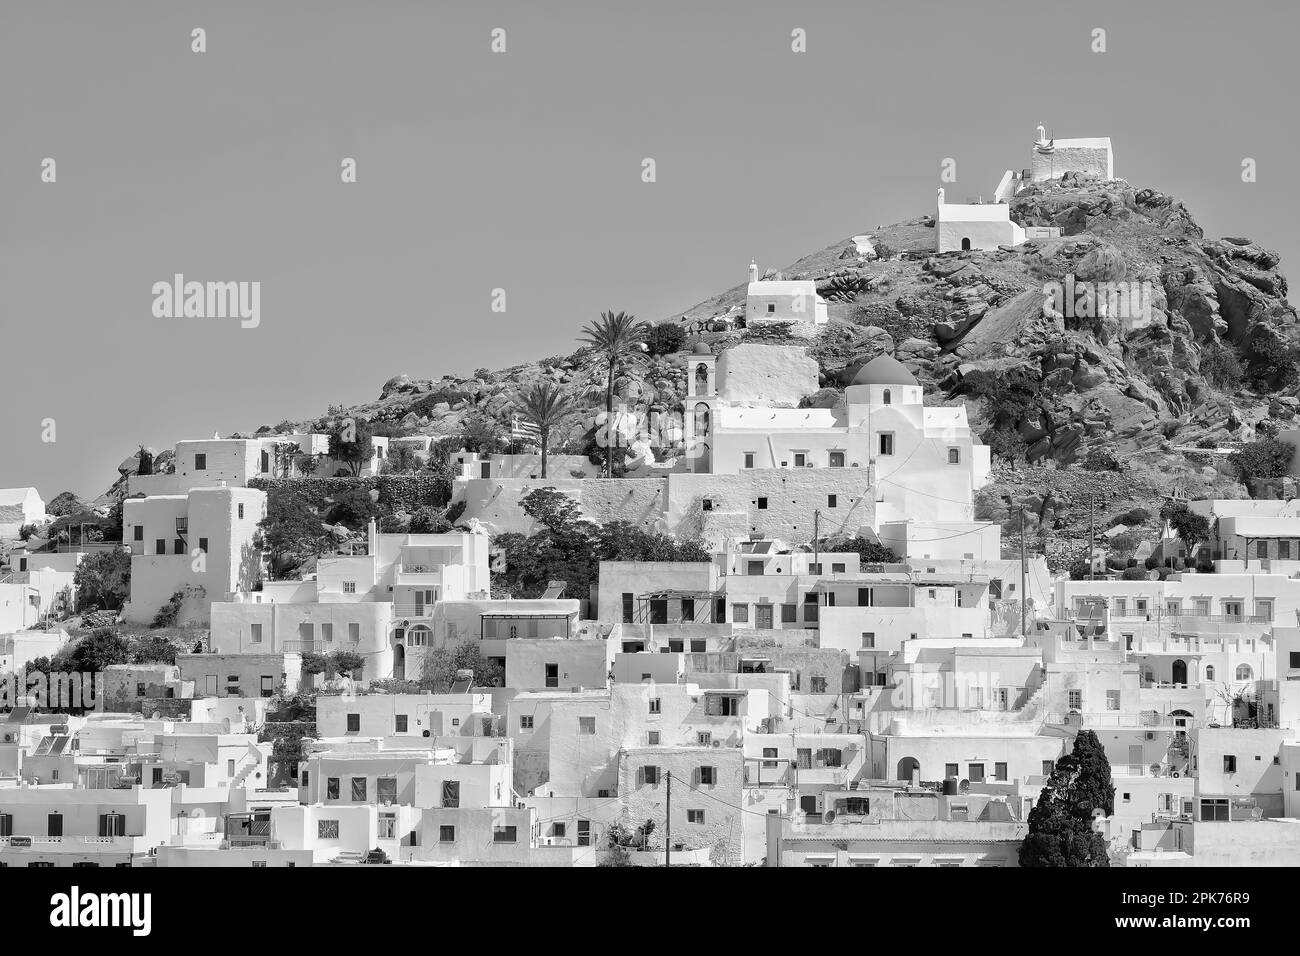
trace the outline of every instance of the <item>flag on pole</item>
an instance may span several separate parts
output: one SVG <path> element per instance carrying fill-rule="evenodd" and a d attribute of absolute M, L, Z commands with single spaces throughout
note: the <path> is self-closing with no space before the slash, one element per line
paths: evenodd
<path fill-rule="evenodd" d="M 512 415 L 511 428 L 511 440 L 525 440 L 540 443 L 541 439 L 541 430 L 537 424 L 517 415 Z"/>

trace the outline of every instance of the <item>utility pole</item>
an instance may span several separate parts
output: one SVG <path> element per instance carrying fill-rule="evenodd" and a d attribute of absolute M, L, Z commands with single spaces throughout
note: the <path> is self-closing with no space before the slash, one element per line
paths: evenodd
<path fill-rule="evenodd" d="M 815 565 L 819 564 L 819 549 L 818 544 L 819 526 L 820 510 L 815 508 L 814 515 L 814 535 L 813 539 L 814 561 Z"/>
<path fill-rule="evenodd" d="M 1020 551 L 1021 573 L 1021 635 L 1023 641 L 1027 636 L 1027 604 L 1028 600 L 1025 543 L 1025 515 L 1024 508 L 1020 507 Z"/>
<path fill-rule="evenodd" d="M 665 868 L 670 868 L 671 845 L 671 788 L 672 776 L 670 771 L 666 771 L 666 801 Z"/>

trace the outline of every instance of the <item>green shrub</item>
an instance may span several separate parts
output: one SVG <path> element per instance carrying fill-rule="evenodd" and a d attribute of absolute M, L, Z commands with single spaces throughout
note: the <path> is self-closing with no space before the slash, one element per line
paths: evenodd
<path fill-rule="evenodd" d="M 1287 474 L 1295 451 L 1295 445 L 1275 438 L 1264 438 L 1243 446 L 1233 453 L 1229 459 L 1243 482 L 1259 479 L 1279 478 Z"/>

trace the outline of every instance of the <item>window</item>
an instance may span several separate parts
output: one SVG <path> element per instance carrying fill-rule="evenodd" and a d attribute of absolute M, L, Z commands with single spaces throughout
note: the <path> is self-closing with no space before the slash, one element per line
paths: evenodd
<path fill-rule="evenodd" d="M 456 829 L 454 825 L 439 825 L 439 843 L 452 843 L 456 842 Z"/>
<path fill-rule="evenodd" d="M 945 764 L 945 778 L 956 778 L 960 776 L 959 765 L 955 763 Z"/>
<path fill-rule="evenodd" d="M 59 813 L 52 813 L 47 815 L 47 836 L 52 837 L 63 837 L 63 816 Z"/>
<path fill-rule="evenodd" d="M 142 525 L 138 525 L 133 527 L 133 539 L 136 541 L 143 541 L 143 535 L 144 529 Z"/>
<path fill-rule="evenodd" d="M 1043 776 L 1050 776 L 1054 768 L 1054 761 L 1050 760 L 1043 760 L 1041 769 Z"/>
<path fill-rule="evenodd" d="M 1082 691 L 1077 689 L 1073 689 L 1067 691 L 1067 705 L 1070 710 L 1082 710 Z"/>
<path fill-rule="evenodd" d="M 960 464 L 961 457 L 960 448 L 956 447 L 950 447 L 948 450 L 948 463 L 953 465 Z"/>
<path fill-rule="evenodd" d="M 797 604 L 786 603 L 781 605 L 781 619 L 782 623 L 797 623 Z"/>
<path fill-rule="evenodd" d="M 166 555 L 166 543 L 165 539 L 156 539 L 155 546 L 155 553 L 158 555 Z"/>
<path fill-rule="evenodd" d="M 648 700 L 649 714 L 653 714 L 656 715 L 661 713 L 661 698 L 652 698 Z"/>
<path fill-rule="evenodd" d="M 589 820 L 579 819 L 577 822 L 577 836 L 578 846 L 582 847 L 591 845 L 591 825 Z"/>
<path fill-rule="evenodd" d="M 841 562 L 832 563 L 832 573 L 846 573 L 846 564 Z"/>
<path fill-rule="evenodd" d="M 342 581 L 342 593 L 349 594 L 356 594 L 356 581 Z"/>
<path fill-rule="evenodd" d="M 1242 664 L 1237 667 L 1235 674 L 1235 679 L 1238 681 L 1248 681 L 1252 680 L 1252 670 L 1248 664 Z"/>
<path fill-rule="evenodd" d="M 1118 711 L 1120 708 L 1120 691 L 1117 689 L 1108 689 L 1106 692 L 1106 709 L 1109 711 Z"/>
<path fill-rule="evenodd" d="M 1278 558 L 1282 560 L 1289 560 L 1291 556 L 1291 544 L 1290 540 L 1278 540 Z"/>
<path fill-rule="evenodd" d="M 623 592 L 621 596 L 622 604 L 622 621 L 625 623 L 632 623 L 634 619 L 634 594 L 631 592 Z"/>
<path fill-rule="evenodd" d="M 894 437 L 893 433 L 881 433 L 878 437 L 879 442 L 878 447 L 878 452 L 880 456 L 892 456 L 894 453 Z"/>
<path fill-rule="evenodd" d="M 658 784 L 659 780 L 659 767 L 647 765 L 643 767 L 641 771 L 643 781 L 645 785 L 653 786 Z"/>
<path fill-rule="evenodd" d="M 195 470 L 205 470 L 207 466 L 207 457 L 205 453 L 195 453 L 194 466 Z"/>
<path fill-rule="evenodd" d="M 442 784 L 441 805 L 444 808 L 457 808 L 460 806 L 459 801 L 459 781 L 449 780 L 444 780 Z"/>
<path fill-rule="evenodd" d="M 761 765 L 763 769 L 774 769 L 779 765 L 776 759 L 778 755 L 778 748 L 763 748 L 763 754 L 764 759 Z M 1300 775 L 1297 775 L 1297 779 L 1300 780 Z"/>
<path fill-rule="evenodd" d="M 711 766 L 703 766 L 699 768 L 701 786 L 714 786 L 717 782 L 717 771 L 715 767 Z"/>
<path fill-rule="evenodd" d="M 701 809 L 687 809 L 687 822 L 690 824 L 698 824 L 703 825 L 705 822 L 705 811 Z"/>
<path fill-rule="evenodd" d="M 13 820 L 12 814 L 0 814 L 0 837 L 7 837 L 12 836 Z M 1300 775 L 1297 775 L 1297 780 L 1300 780 Z"/>
<path fill-rule="evenodd" d="M 1207 665 L 1205 669 L 1205 681 L 1215 681 L 1215 667 L 1212 665 Z"/>
<path fill-rule="evenodd" d="M 837 508 L 837 494 L 828 494 L 827 499 L 827 508 Z"/>
<path fill-rule="evenodd" d="M 749 469 L 753 469 L 755 466 L 755 454 L 751 452 L 744 453 L 744 468 Z"/>
<path fill-rule="evenodd" d="M 1223 773 L 1235 773 L 1237 768 L 1235 755 L 1223 755 Z"/>
<path fill-rule="evenodd" d="M 821 748 L 816 751 L 815 758 L 815 767 L 831 768 L 840 767 L 842 764 L 842 753 L 840 749 L 836 748 Z"/>
<path fill-rule="evenodd" d="M 351 643 L 358 643 L 360 640 L 360 623 L 348 623 L 348 638 Z"/>
<path fill-rule="evenodd" d="M 240 502 L 237 506 L 237 517 L 242 520 L 245 517 L 244 504 Z"/>
<path fill-rule="evenodd" d="M 332 623 L 322 623 L 321 628 L 322 637 L 323 641 L 332 643 L 333 639 L 333 627 Z"/>
<path fill-rule="evenodd" d="M 767 314 L 771 315 L 775 313 L 775 303 L 767 303 Z"/>
<path fill-rule="evenodd" d="M 892 394 L 890 389 L 886 388 L 883 392 L 883 405 L 890 405 L 892 402 Z"/>
<path fill-rule="evenodd" d="M 360 730 L 360 713 L 348 713 L 346 716 L 346 729 L 348 733 L 358 733 Z"/>
<path fill-rule="evenodd" d="M 810 692 L 814 694 L 822 694 L 826 693 L 827 684 L 825 676 L 815 675 L 810 678 Z"/>
<path fill-rule="evenodd" d="M 1294 668 L 1300 668 L 1300 652 L 1292 651 L 1289 654 L 1289 667 Z M 1207 674 L 1207 679 L 1209 679 Z"/>
<path fill-rule="evenodd" d="M 209 539 L 205 537 L 200 537 L 198 540 L 198 550 L 206 554 L 209 549 Z"/>
<path fill-rule="evenodd" d="M 520 729 L 526 730 L 530 730 L 534 729 L 534 715 L 520 715 Z"/>
<path fill-rule="evenodd" d="M 377 799 L 382 804 L 387 804 L 391 805 L 397 801 L 397 779 L 394 777 L 383 777 L 377 779 Z"/>
<path fill-rule="evenodd" d="M 973 783 L 983 782 L 985 776 L 984 763 L 971 763 L 969 766 L 968 778 Z"/>
<path fill-rule="evenodd" d="M 998 781 L 1008 781 L 1008 764 L 1005 762 L 995 762 L 995 775 L 994 779 Z"/>
<path fill-rule="evenodd" d="M 749 606 L 746 604 L 732 604 L 732 623 L 748 623 L 749 619 Z"/>
<path fill-rule="evenodd" d="M 366 777 L 353 777 L 351 780 L 351 799 L 354 801 L 366 801 L 368 789 Z"/>
<path fill-rule="evenodd" d="M 794 454 L 794 461 L 795 467 L 806 467 L 806 453 L 799 452 Z"/>
<path fill-rule="evenodd" d="M 1264 559 L 1268 557 L 1268 552 L 1267 541 L 1261 540 L 1256 543 L 1256 556 L 1261 559 Z"/>
<path fill-rule="evenodd" d="M 120 813 L 111 812 L 99 815 L 99 837 L 121 837 L 126 835 L 125 824 L 125 817 Z"/>
<path fill-rule="evenodd" d="M 379 839 L 395 839 L 396 835 L 397 819 L 395 814 L 389 813 L 379 814 Z"/>
<path fill-rule="evenodd" d="M 408 730 L 409 715 L 403 714 L 399 714 L 395 716 L 395 733 L 400 734 L 406 734 Z"/>
<path fill-rule="evenodd" d="M 740 697 L 724 695 L 707 695 L 706 700 L 706 716 L 738 716 L 740 708 Z"/>
<path fill-rule="evenodd" d="M 757 506 L 759 510 L 766 510 L 768 507 L 768 497 L 759 497 L 757 500 Z"/>
<path fill-rule="evenodd" d="M 712 734 L 709 732 L 697 732 L 697 746 L 707 747 L 712 745 Z"/>
<path fill-rule="evenodd" d="M 327 786 L 326 799 L 331 800 L 337 800 L 340 796 L 340 778 L 334 777 L 327 778 Z"/>
<path fill-rule="evenodd" d="M 578 717 L 578 732 L 582 735 L 594 735 L 596 732 L 596 719 L 594 716 Z"/>
<path fill-rule="evenodd" d="M 1201 799 L 1201 822 L 1225 822 L 1229 820 L 1229 803 L 1228 799 Z"/>
<path fill-rule="evenodd" d="M 263 637 L 261 624 L 252 624 L 250 627 L 250 639 L 251 643 L 258 644 L 262 643 Z"/>
<path fill-rule="evenodd" d="M 318 821 L 318 839 L 325 840 L 335 840 L 339 839 L 339 820 L 335 819 L 323 819 Z"/>
<path fill-rule="evenodd" d="M 660 743 L 661 736 L 659 731 L 647 731 L 647 741 L 649 746 L 658 746 Z"/>

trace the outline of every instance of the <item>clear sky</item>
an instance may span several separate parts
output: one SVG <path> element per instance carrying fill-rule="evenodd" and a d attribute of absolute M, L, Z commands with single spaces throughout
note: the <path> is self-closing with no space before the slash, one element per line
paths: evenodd
<path fill-rule="evenodd" d="M 472 2 L 468 0 L 55 2 L 3 1 L 0 13 L 0 342 L 6 386 L 0 422 L 0 486 L 35 485 L 48 500 L 63 489 L 98 495 L 139 442 L 155 446 L 324 413 L 329 404 L 370 400 L 393 374 L 432 377 L 570 352 L 579 326 L 609 307 L 660 320 L 744 279 L 750 258 L 776 268 L 845 236 L 931 211 L 944 157 L 958 161 L 951 197 L 991 193 L 1004 169 L 1025 167 L 1037 123 L 1061 137 L 1112 136 L 1117 176 L 1181 197 L 1209 235 L 1245 235 L 1282 253 L 1284 270 L 1297 255 L 1295 192 L 1280 187 L 1297 154 L 1295 37 L 1300 33 L 1300 5 L 1292 2 L 893 3 L 829 2 Z M 236 319 L 155 319 L 151 287 L 178 272 L 198 281 L 261 281 L 261 325 L 244 330 Z M 342 158 L 356 158 L 358 183 L 340 182 Z M 1241 182 L 1242 158 L 1258 161 L 1258 183 Z M 206 29 L 207 53 L 191 53 L 192 28 Z M 40 182 L 44 158 L 56 159 L 57 182 Z M 494 27 L 506 30 L 506 53 L 489 50 Z M 1106 30 L 1106 53 L 1091 53 L 1093 28 Z M 491 312 L 493 288 L 506 289 L 506 313 Z M 791 52 L 793 29 L 806 30 L 807 53 Z M 643 158 L 656 160 L 657 182 L 641 182 Z M 42 442 L 43 420 L 54 419 L 56 441 Z"/>

